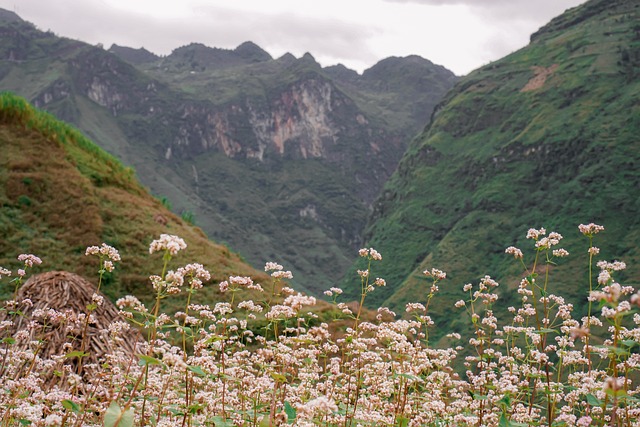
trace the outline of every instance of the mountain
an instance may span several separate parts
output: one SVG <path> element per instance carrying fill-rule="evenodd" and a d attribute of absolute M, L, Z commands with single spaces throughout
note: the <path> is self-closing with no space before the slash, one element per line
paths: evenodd
<path fill-rule="evenodd" d="M 157 199 L 151 196 L 137 180 L 132 170 L 94 144 L 74 128 L 32 107 L 24 99 L 4 92 L 0 97 L 0 220 L 0 265 L 15 272 L 24 264 L 16 259 L 19 254 L 31 253 L 40 257 L 43 263 L 34 271 L 66 270 L 79 274 L 96 283 L 98 275 L 98 258 L 85 256 L 85 247 L 105 242 L 119 250 L 122 260 L 113 272 L 106 274 L 103 291 L 113 299 L 132 293 L 144 301 L 152 299 L 154 294 L 148 276 L 162 272 L 162 256 L 149 254 L 149 244 L 163 233 L 178 235 L 186 241 L 188 247 L 173 258 L 170 269 L 197 261 L 210 270 L 212 280 L 202 291 L 202 298 L 212 301 L 223 299 L 216 285 L 230 275 L 247 275 L 266 283 L 269 276 L 252 268 L 226 247 L 210 241 L 200 229 L 189 224 L 171 212 Z M 3 298 L 14 291 L 3 287 L 1 291 Z M 166 307 L 178 303 L 173 300 Z"/>
<path fill-rule="evenodd" d="M 317 294 L 337 282 L 349 267 L 362 240 L 362 233 L 371 204 L 395 168 L 410 138 L 423 128 L 434 107 L 457 79 L 449 70 L 418 57 L 390 58 L 360 75 L 343 67 L 322 68 L 309 53 L 298 59 L 291 54 L 274 59 L 254 43 L 246 42 L 232 50 L 213 48 L 195 43 L 175 49 L 169 56 L 157 57 L 144 50 L 113 46 L 108 50 L 40 31 L 25 21 L 0 20 L 0 88 L 24 96 L 35 105 L 78 127 L 100 146 L 135 169 L 142 183 L 155 195 L 170 202 L 174 211 L 197 223 L 211 239 L 226 243 L 253 265 L 260 266 L 266 261 L 280 261 L 293 271 L 299 285 Z"/>
<path fill-rule="evenodd" d="M 454 302 L 465 297 L 461 289 L 466 282 L 477 283 L 486 273 L 502 283 L 505 308 L 520 280 L 521 267 L 503 252 L 510 245 L 532 250 L 532 241 L 524 239 L 528 229 L 544 227 L 564 235 L 562 245 L 572 256 L 559 260 L 552 290 L 575 301 L 577 309 L 584 308 L 583 291 L 588 285 L 586 274 L 588 241 L 578 231 L 577 224 L 595 222 L 607 228 L 593 243 L 601 248 L 599 259 L 627 261 L 628 268 L 621 279 L 637 280 L 640 269 L 640 174 L 637 166 L 640 161 L 640 30 L 639 0 L 592 0 L 561 15 L 532 35 L 529 45 L 462 78 L 435 109 L 430 125 L 410 144 L 396 171 L 385 185 L 375 204 L 365 232 L 366 245 L 376 248 L 384 258 L 375 274 L 389 283 L 369 296 L 369 303 L 401 308 L 407 302 L 426 298 L 428 281 L 422 271 L 434 267 L 448 272 L 447 280 L 441 284 L 441 303 L 431 307 L 440 334 L 458 326 L 450 311 Z M 349 293 L 354 298 L 359 291 L 350 287 Z"/>

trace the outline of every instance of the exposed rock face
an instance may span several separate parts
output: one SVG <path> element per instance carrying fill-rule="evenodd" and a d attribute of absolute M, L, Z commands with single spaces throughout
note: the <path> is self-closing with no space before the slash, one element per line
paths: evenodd
<path fill-rule="evenodd" d="M 308 80 L 296 85 L 281 94 L 279 98 L 273 103 L 270 115 L 262 119 L 259 114 L 252 114 L 251 123 L 260 144 L 265 144 L 281 155 L 285 154 L 285 148 L 288 142 L 298 142 L 291 149 L 298 151 L 299 156 L 303 158 L 316 157 L 323 157 L 325 153 L 325 143 L 334 143 L 337 131 L 331 122 L 330 115 L 332 108 L 332 86 L 327 82 L 320 82 L 313 80 Z"/>

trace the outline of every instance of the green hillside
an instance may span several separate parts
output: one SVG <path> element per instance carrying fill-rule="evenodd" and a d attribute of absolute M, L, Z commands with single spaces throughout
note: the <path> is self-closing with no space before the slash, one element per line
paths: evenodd
<path fill-rule="evenodd" d="M 376 248 L 385 257 L 375 274 L 386 279 L 388 286 L 371 295 L 369 303 L 402 307 L 405 302 L 419 300 L 428 294 L 423 270 L 434 267 L 448 272 L 447 281 L 441 285 L 444 300 L 432 309 L 442 326 L 456 321 L 446 318 L 454 301 L 463 297 L 461 286 L 489 274 L 503 284 L 503 290 L 517 286 L 522 269 L 503 250 L 512 244 L 525 251 L 533 246 L 524 238 L 530 227 L 560 232 L 564 237 L 562 244 L 572 255 L 556 261 L 563 265 L 551 288 L 568 297 L 584 294 L 587 240 L 578 233 L 577 224 L 595 222 L 607 228 L 595 244 L 601 247 L 600 259 L 623 259 L 629 266 L 625 278 L 637 282 L 640 271 L 640 171 L 640 26 L 638 16 L 640 1 L 591 1 L 564 13 L 534 34 L 528 46 L 461 79 L 436 109 L 431 125 L 411 143 L 399 166 L 382 191 L 367 229 L 367 245 Z M 582 308 L 584 299 L 575 301 Z M 359 291 L 350 288 L 352 297 Z"/>
<path fill-rule="evenodd" d="M 202 263 L 212 274 L 211 284 L 203 290 L 203 296 L 211 302 L 220 299 L 217 283 L 232 274 L 252 276 L 258 280 L 267 281 L 267 275 L 251 268 L 225 247 L 211 242 L 199 228 L 190 225 L 172 213 L 140 185 L 131 170 L 86 138 L 77 130 L 32 107 L 24 99 L 3 92 L 0 96 L 0 221 L 0 266 L 15 271 L 23 264 L 16 259 L 19 254 L 31 253 L 41 257 L 43 262 L 36 271 L 65 270 L 77 273 L 93 281 L 97 281 L 97 259 L 85 256 L 85 247 L 104 242 L 118 249 L 122 258 L 113 273 L 107 275 L 103 290 L 111 297 L 133 294 L 144 300 L 154 297 L 147 275 L 159 274 L 162 268 L 162 257 L 148 255 L 149 243 L 163 233 L 181 236 L 189 247 L 174 260 L 173 268 L 193 262 Z M 5 298 L 14 289 L 0 289 Z"/>

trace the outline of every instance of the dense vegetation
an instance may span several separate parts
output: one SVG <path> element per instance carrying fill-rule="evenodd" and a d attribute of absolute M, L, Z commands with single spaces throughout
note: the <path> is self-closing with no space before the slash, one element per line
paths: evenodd
<path fill-rule="evenodd" d="M 367 243 L 386 255 L 379 272 L 390 285 L 369 302 L 400 307 L 424 292 L 423 269 L 434 264 L 450 272 L 453 283 L 473 282 L 489 273 L 512 290 L 520 280 L 520 273 L 502 257 L 504 243 L 519 245 L 527 228 L 544 223 L 565 236 L 564 247 L 572 254 L 584 253 L 574 223 L 593 221 L 607 223 L 607 238 L 601 249 L 605 257 L 621 257 L 636 265 L 624 277 L 637 278 L 640 234 L 640 177 L 637 167 L 640 157 L 640 103 L 640 29 L 637 18 L 639 1 L 589 1 L 554 20 L 535 34 L 530 45 L 461 79 L 436 110 L 432 124 L 411 143 L 400 165 L 383 190 L 369 222 Z M 582 296 L 584 277 L 579 256 L 569 260 L 557 277 L 556 287 L 580 310 L 587 310 Z M 448 302 L 460 299 L 459 289 L 446 287 L 442 293 Z M 448 303 L 434 308 L 434 318 L 448 317 Z M 457 319 L 450 319 L 452 330 L 462 327 Z M 349 288 L 349 295 L 358 296 L 359 289 Z"/>

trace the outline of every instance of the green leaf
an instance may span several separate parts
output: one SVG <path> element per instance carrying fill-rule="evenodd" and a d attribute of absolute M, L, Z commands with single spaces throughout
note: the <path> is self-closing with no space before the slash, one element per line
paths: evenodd
<path fill-rule="evenodd" d="M 287 416 L 289 424 L 293 424 L 297 416 L 297 412 L 295 408 L 291 406 L 291 404 L 287 401 L 285 401 L 284 406 L 284 410 Z"/>
<path fill-rule="evenodd" d="M 597 345 L 596 348 L 605 348 L 609 350 L 612 353 L 618 356 L 623 355 L 628 355 L 629 353 L 629 349 L 627 348 L 622 348 L 613 346 L 603 345 Z"/>
<path fill-rule="evenodd" d="M 487 400 L 488 398 L 488 396 L 484 395 L 480 395 L 476 393 L 470 392 L 474 400 Z"/>
<path fill-rule="evenodd" d="M 505 413 L 502 413 L 499 422 L 499 427 L 528 427 L 528 424 L 510 421 L 507 417 Z"/>
<path fill-rule="evenodd" d="M 587 403 L 592 406 L 600 406 L 604 403 L 602 401 L 592 394 L 587 394 L 586 397 Z"/>
<path fill-rule="evenodd" d="M 73 351 L 66 354 L 65 353 L 65 358 L 72 358 L 76 357 L 80 358 L 88 356 L 89 354 L 85 352 L 79 351 Z"/>
<path fill-rule="evenodd" d="M 12 337 L 7 337 L 2 339 L 2 342 L 11 345 L 13 344 L 17 341 Z"/>
<path fill-rule="evenodd" d="M 139 359 L 139 364 L 140 366 L 153 365 L 162 365 L 162 363 L 159 359 L 146 355 L 142 354 L 138 354 Z"/>
<path fill-rule="evenodd" d="M 540 334 L 547 333 L 555 333 L 556 331 L 557 330 L 546 328 L 542 328 L 542 329 L 534 331 L 534 333 Z"/>
<path fill-rule="evenodd" d="M 397 422 L 396 427 L 407 427 L 409 422 L 409 418 L 408 418 L 401 416 L 397 418 Z"/>
<path fill-rule="evenodd" d="M 24 426 L 30 425 L 33 423 L 29 420 L 25 419 L 20 419 L 19 422 L 22 425 L 26 425 Z"/>
<path fill-rule="evenodd" d="M 402 373 L 400 374 L 395 374 L 394 377 L 401 377 L 409 379 L 415 381 L 419 381 L 420 379 L 420 378 L 410 374 Z"/>
<path fill-rule="evenodd" d="M 197 403 L 192 405 L 191 405 L 187 408 L 189 414 L 195 414 L 202 410 L 205 406 L 203 404 Z"/>
<path fill-rule="evenodd" d="M 286 376 L 281 374 L 275 373 L 271 373 L 270 376 L 277 382 L 282 383 L 286 383 L 287 381 Z"/>
<path fill-rule="evenodd" d="M 192 372 L 199 376 L 205 376 L 207 375 L 200 366 L 192 366 L 190 365 L 186 367 Z"/>
<path fill-rule="evenodd" d="M 228 421 L 224 418 L 220 416 L 215 416 L 210 419 L 214 422 L 216 427 L 234 427 L 234 423 L 230 421 Z"/>
<path fill-rule="evenodd" d="M 133 408 L 130 408 L 125 411 L 123 411 L 115 401 L 112 401 L 109 406 L 104 415 L 104 420 L 103 427 L 132 427 L 134 422 L 134 415 Z"/>
<path fill-rule="evenodd" d="M 65 399 L 61 402 L 63 407 L 67 410 L 69 410 L 77 414 L 80 410 L 80 406 L 71 400 Z"/>

